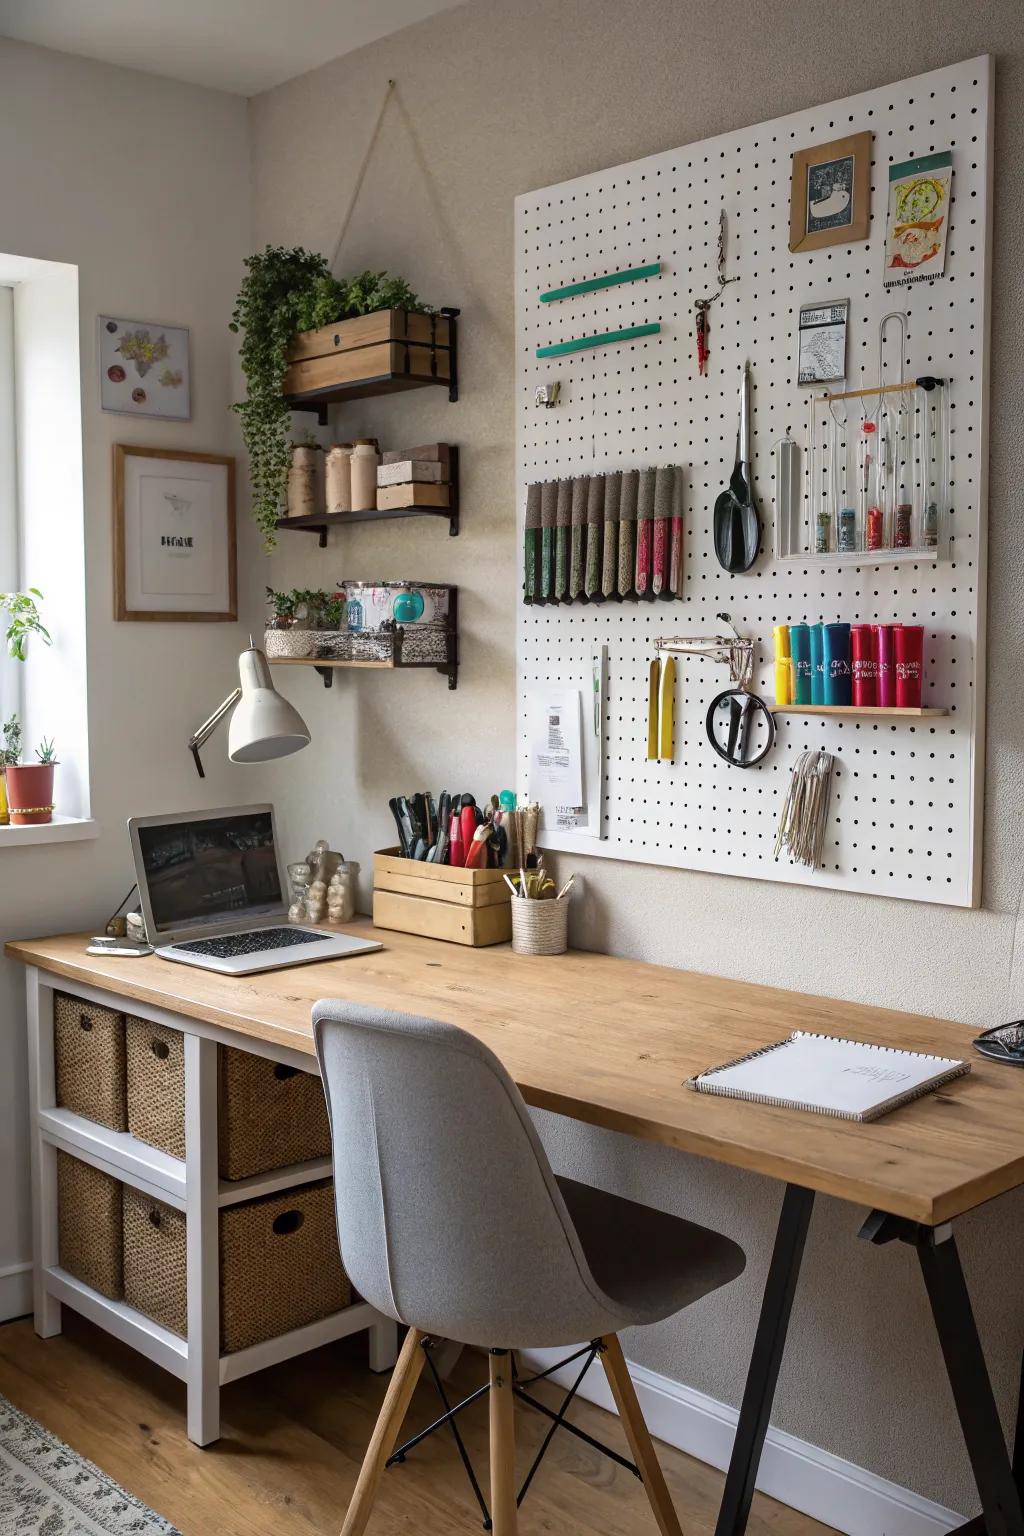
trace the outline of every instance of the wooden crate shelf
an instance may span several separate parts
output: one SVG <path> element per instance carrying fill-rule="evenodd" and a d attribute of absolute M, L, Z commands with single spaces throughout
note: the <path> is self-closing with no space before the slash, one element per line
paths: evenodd
<path fill-rule="evenodd" d="M 379 339 L 376 335 L 361 337 L 359 346 L 348 353 L 350 359 L 357 358 L 360 351 L 384 360 L 384 365 L 360 376 L 334 379 L 321 385 L 314 384 L 302 389 L 289 389 L 287 379 L 284 399 L 291 410 L 315 412 L 321 425 L 327 425 L 329 405 L 336 403 L 397 393 L 428 386 L 441 386 L 447 389 L 450 403 L 458 400 L 457 308 L 443 307 L 436 317 L 442 327 L 447 341 L 430 345 L 412 326 L 406 336 Z M 303 369 L 312 380 L 319 370 L 304 367 L 311 361 L 309 339 L 339 328 L 326 326 L 322 331 L 298 337 L 292 351 L 290 378 L 295 379 L 295 370 Z M 430 316 L 408 315 L 407 323 L 432 320 Z M 371 323 L 379 317 L 372 315 L 359 318 L 360 323 Z M 347 321 L 340 324 L 352 327 L 356 322 Z"/>

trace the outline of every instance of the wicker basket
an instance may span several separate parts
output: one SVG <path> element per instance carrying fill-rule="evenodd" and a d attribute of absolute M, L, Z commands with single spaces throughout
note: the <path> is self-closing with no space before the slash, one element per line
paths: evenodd
<path fill-rule="evenodd" d="M 131 1135 L 180 1159 L 185 1157 L 184 1080 L 184 1036 L 180 1031 L 150 1023 L 144 1019 L 128 1016 L 126 1020 L 127 1090 L 127 1123 Z"/>
<path fill-rule="evenodd" d="M 104 1296 L 117 1301 L 123 1297 L 122 1185 L 115 1178 L 61 1151 L 57 1151 L 59 1262 L 62 1268 Z"/>
<path fill-rule="evenodd" d="M 233 1180 L 330 1155 L 330 1129 L 319 1077 L 244 1051 L 223 1047 L 219 1048 L 219 1171 L 222 1178 Z M 183 1036 L 177 1031 L 129 1016 L 127 1026 L 128 1125 L 132 1135 L 179 1158 L 185 1157 Z"/>
<path fill-rule="evenodd" d="M 57 1105 L 118 1131 L 127 1129 L 125 1021 L 122 1014 L 63 993 L 54 992 L 54 1044 Z"/>
<path fill-rule="evenodd" d="M 224 1208 L 219 1214 L 220 1278 L 220 1346 L 222 1354 L 232 1353 L 306 1325 L 343 1308 L 351 1302 L 351 1288 L 341 1265 L 336 1239 L 332 1181 L 327 1180 L 288 1192 Z M 181 1213 L 126 1186 L 124 1193 L 124 1265 L 125 1299 L 132 1306 L 182 1337 L 187 1333 L 186 1217 Z"/>
<path fill-rule="evenodd" d="M 328 1156 L 331 1150 L 331 1136 L 323 1090 L 319 1077 L 245 1051 L 222 1047 L 219 1056 L 219 1169 L 222 1178 L 236 1180 L 284 1166 Z"/>
<path fill-rule="evenodd" d="M 512 915 L 512 945 L 514 953 L 528 955 L 555 955 L 564 953 L 567 949 L 568 900 L 538 900 L 513 898 L 510 903 Z"/>

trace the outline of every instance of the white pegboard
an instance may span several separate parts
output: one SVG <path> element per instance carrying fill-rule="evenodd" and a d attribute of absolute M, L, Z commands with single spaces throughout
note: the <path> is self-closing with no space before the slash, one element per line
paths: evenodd
<path fill-rule="evenodd" d="M 683 601 L 518 607 L 517 670 L 520 787 L 527 791 L 526 694 L 538 681 L 586 679 L 594 647 L 608 645 L 603 838 L 544 831 L 543 846 L 623 859 L 967 906 L 979 902 L 984 730 L 984 616 L 992 60 L 980 57 L 906 81 L 529 194 L 516 199 L 517 495 L 520 551 L 526 486 L 532 481 L 663 463 L 686 466 Z M 850 299 L 848 388 L 876 381 L 879 318 L 894 308 L 907 313 L 907 377 L 928 373 L 950 380 L 950 540 L 938 562 L 784 563 L 773 560 L 775 446 L 788 429 L 805 448 L 808 391 L 795 383 L 798 306 L 833 299 Z M 779 716 L 777 745 L 760 768 L 736 769 L 715 756 L 703 732 L 707 703 L 727 682 L 726 671 L 706 660 L 680 659 L 674 763 L 646 760 L 647 671 L 657 635 L 715 633 L 722 610 L 758 642 L 754 691 L 772 699 L 771 636 L 774 623 L 848 620 L 925 624 L 925 703 L 949 707 L 950 717 L 912 721 Z M 867 129 L 874 133 L 870 240 L 803 254 L 788 251 L 791 152 Z M 953 148 L 953 194 L 944 277 L 885 292 L 882 267 L 889 164 Z M 739 373 L 746 358 L 753 367 L 753 481 L 764 527 L 762 554 L 749 575 L 731 577 L 717 565 L 710 513 L 734 461 Z M 797 754 L 821 746 L 838 757 L 823 867 L 813 871 L 773 857 L 778 814 Z M 696 374 L 693 301 L 713 291 L 719 211 L 724 206 L 729 222 L 728 274 L 741 276 L 712 308 L 708 375 Z M 538 361 L 536 346 L 657 320 L 662 334 L 637 342 Z M 663 262 L 661 276 L 555 303 L 539 304 L 541 291 L 656 260 Z M 533 405 L 535 386 L 560 378 L 562 402 L 550 411 Z"/>

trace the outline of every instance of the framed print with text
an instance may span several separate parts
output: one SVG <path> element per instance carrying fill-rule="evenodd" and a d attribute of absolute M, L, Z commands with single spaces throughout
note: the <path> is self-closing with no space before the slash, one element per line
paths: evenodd
<path fill-rule="evenodd" d="M 237 620 L 236 530 L 235 525 L 235 458 L 180 450 L 142 448 L 120 444 L 114 447 L 114 618 L 123 621 L 227 622 Z"/>

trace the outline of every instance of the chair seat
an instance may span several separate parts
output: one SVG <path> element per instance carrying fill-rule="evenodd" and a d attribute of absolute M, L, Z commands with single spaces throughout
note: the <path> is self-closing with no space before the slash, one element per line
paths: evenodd
<path fill-rule="evenodd" d="M 594 1278 L 607 1297 L 626 1314 L 625 1325 L 643 1325 L 661 1321 L 736 1278 L 745 1269 L 745 1252 L 734 1242 L 711 1229 L 630 1200 L 560 1176 L 556 1179 Z"/>

